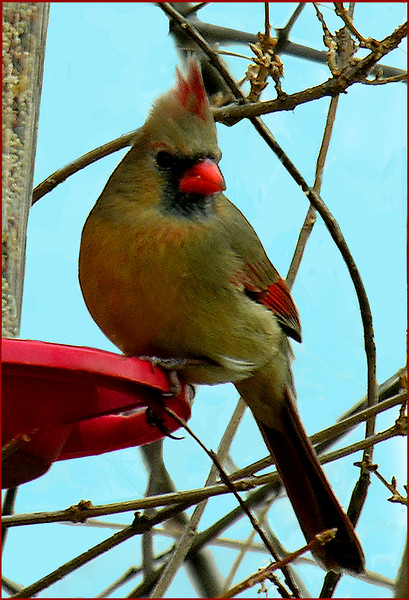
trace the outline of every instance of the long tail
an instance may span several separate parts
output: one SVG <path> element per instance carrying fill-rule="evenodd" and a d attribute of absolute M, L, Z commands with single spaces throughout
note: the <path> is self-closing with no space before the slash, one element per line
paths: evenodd
<path fill-rule="evenodd" d="M 307 436 L 289 392 L 285 391 L 285 401 L 275 402 L 273 419 L 270 412 L 267 418 L 260 419 L 260 410 L 252 411 L 266 444 L 274 459 L 276 466 L 307 542 L 313 539 L 315 535 L 327 529 L 337 528 L 336 537 L 325 545 L 317 545 L 312 551 L 315 558 L 326 570 L 341 571 L 345 570 L 360 573 L 364 571 L 365 558 L 360 543 L 348 518 L 333 492 Z M 246 395 L 242 394 L 246 402 Z M 243 387 L 236 384 L 238 388 Z"/>

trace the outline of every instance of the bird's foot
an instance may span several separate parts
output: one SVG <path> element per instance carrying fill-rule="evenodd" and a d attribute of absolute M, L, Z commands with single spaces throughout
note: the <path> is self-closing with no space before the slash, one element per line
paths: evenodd
<path fill-rule="evenodd" d="M 178 396 L 181 392 L 181 385 L 179 380 L 178 371 L 179 371 L 188 367 L 203 366 L 207 366 L 212 363 L 204 359 L 188 358 L 165 358 L 153 356 L 140 356 L 140 358 L 149 362 L 153 365 L 163 368 L 165 370 L 169 371 L 170 385 L 170 391 L 163 393 L 163 396 Z M 192 385 L 193 393 L 194 389 Z"/>
<path fill-rule="evenodd" d="M 146 408 L 146 420 L 148 425 L 157 427 L 163 435 L 168 437 L 172 439 L 179 440 L 184 439 L 183 436 L 179 437 L 172 434 L 169 429 L 164 423 L 164 419 L 159 416 L 158 412 L 151 407 Z"/>

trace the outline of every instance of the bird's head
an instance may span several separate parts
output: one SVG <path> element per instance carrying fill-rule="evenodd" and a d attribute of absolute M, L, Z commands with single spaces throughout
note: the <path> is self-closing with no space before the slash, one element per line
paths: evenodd
<path fill-rule="evenodd" d="M 150 154 L 157 172 L 164 182 L 168 201 L 175 203 L 174 207 L 188 213 L 204 206 L 201 199 L 209 197 L 225 189 L 225 182 L 218 165 L 221 155 L 218 145 L 216 127 L 211 112 L 198 63 L 192 59 L 188 61 L 186 77 L 176 68 L 177 81 L 175 87 L 157 99 L 152 108 L 143 128 L 145 140 L 148 140 Z"/>

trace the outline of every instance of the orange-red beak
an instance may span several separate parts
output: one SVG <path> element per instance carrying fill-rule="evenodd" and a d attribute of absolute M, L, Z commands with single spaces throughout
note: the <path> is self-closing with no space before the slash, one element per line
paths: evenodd
<path fill-rule="evenodd" d="M 207 196 L 226 189 L 224 178 L 219 168 L 215 162 L 207 158 L 196 163 L 185 172 L 181 178 L 179 186 L 179 190 L 183 193 L 192 193 Z"/>

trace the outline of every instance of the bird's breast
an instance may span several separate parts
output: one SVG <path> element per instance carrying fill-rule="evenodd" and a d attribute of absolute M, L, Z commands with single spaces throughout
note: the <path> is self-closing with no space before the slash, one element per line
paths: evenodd
<path fill-rule="evenodd" d="M 167 350 L 170 354 L 178 350 L 182 353 L 183 340 L 193 334 L 182 329 L 194 326 L 198 312 L 203 312 L 201 305 L 210 308 L 230 285 L 226 267 L 220 259 L 220 240 L 216 239 L 211 228 L 202 223 L 186 223 L 170 218 L 156 218 L 150 222 L 147 216 L 120 224 L 105 219 L 91 213 L 83 230 L 80 255 L 80 282 L 85 302 L 93 318 L 109 339 L 125 353 L 136 355 L 159 353 L 166 337 L 169 341 Z"/>

